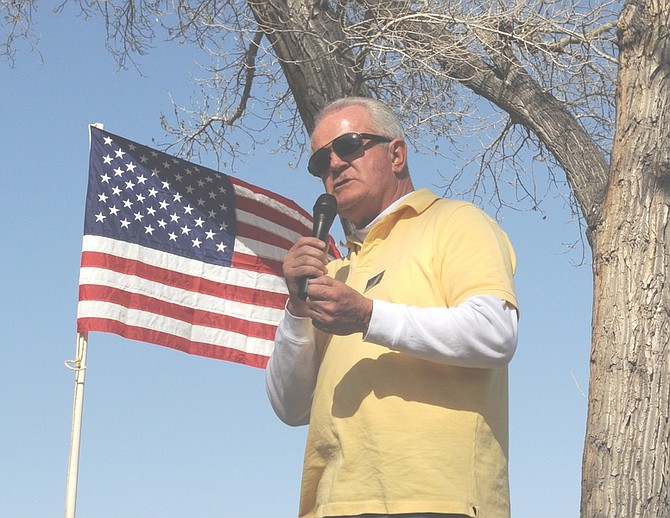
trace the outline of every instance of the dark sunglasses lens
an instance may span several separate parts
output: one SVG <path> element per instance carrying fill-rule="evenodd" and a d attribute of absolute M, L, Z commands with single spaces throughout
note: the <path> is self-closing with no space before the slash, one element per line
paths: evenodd
<path fill-rule="evenodd" d="M 332 147 L 336 154 L 341 158 L 345 158 L 349 155 L 359 150 L 362 146 L 362 139 L 360 135 L 356 133 L 349 133 L 339 137 L 332 142 Z"/>
<path fill-rule="evenodd" d="M 341 136 L 332 141 L 331 145 L 332 149 L 339 157 L 343 159 L 361 149 L 363 142 L 362 136 L 357 133 L 348 133 Z M 321 177 L 327 172 L 330 165 L 331 151 L 327 148 L 321 148 L 314 153 L 310 158 L 308 164 L 308 171 L 315 176 Z"/>
<path fill-rule="evenodd" d="M 322 176 L 324 172 L 328 169 L 330 162 L 330 152 L 327 148 L 323 148 L 316 151 L 310 158 L 308 164 L 308 171 L 312 174 L 316 176 Z"/>

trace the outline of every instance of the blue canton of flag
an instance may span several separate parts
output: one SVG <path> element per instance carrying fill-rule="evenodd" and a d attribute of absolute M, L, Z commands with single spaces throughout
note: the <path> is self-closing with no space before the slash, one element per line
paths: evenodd
<path fill-rule="evenodd" d="M 227 176 L 97 129 L 91 128 L 91 142 L 90 181 L 94 187 L 89 188 L 84 229 L 86 234 L 105 236 L 133 242 L 152 248 L 209 263 L 230 266 L 236 230 L 234 189 Z"/>

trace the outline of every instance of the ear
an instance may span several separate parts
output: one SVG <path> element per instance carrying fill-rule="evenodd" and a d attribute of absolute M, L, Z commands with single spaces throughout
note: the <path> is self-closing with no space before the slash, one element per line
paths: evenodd
<path fill-rule="evenodd" d="M 402 139 L 398 138 L 391 141 L 388 145 L 389 153 L 391 158 L 392 168 L 395 175 L 399 176 L 406 173 L 407 159 L 407 143 Z"/>

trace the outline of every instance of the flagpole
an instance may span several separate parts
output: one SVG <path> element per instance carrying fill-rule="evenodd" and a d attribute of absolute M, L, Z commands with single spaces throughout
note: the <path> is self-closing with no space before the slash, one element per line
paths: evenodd
<path fill-rule="evenodd" d="M 82 422 L 84 390 L 85 383 L 87 348 L 87 333 L 77 333 L 76 356 L 74 360 L 66 361 L 65 365 L 69 368 L 75 371 L 75 382 L 70 450 L 66 486 L 65 518 L 74 518 L 75 514 L 77 490 Z"/>

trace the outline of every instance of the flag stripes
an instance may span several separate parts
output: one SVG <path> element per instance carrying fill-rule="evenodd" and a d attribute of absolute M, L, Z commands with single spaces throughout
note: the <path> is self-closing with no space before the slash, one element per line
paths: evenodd
<path fill-rule="evenodd" d="M 171 156 L 92 127 L 91 132 L 91 160 L 80 274 L 78 321 L 78 332 L 100 331 L 113 333 L 132 339 L 169 347 L 193 354 L 264 367 L 272 350 L 276 327 L 283 313 L 288 294 L 282 274 L 282 261 L 287 251 L 300 236 L 311 234 L 312 218 L 295 203 L 267 190 Z M 331 240 L 331 253 L 339 254 Z"/>

